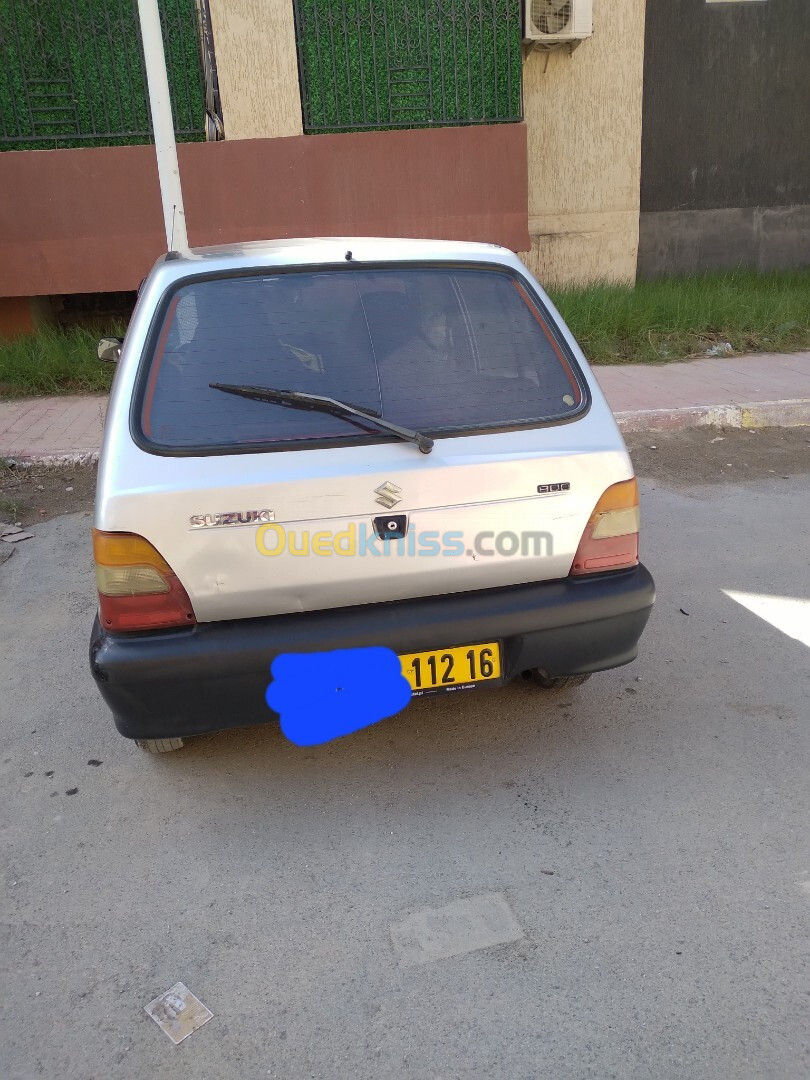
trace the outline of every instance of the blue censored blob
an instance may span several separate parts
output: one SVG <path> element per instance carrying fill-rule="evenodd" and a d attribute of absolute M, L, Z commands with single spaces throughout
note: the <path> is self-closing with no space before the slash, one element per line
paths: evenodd
<path fill-rule="evenodd" d="M 280 654 L 271 664 L 272 681 L 265 694 L 267 705 L 280 715 L 282 731 L 289 740 L 300 746 L 311 746 L 327 742 L 375 723 L 402 710 L 411 701 L 411 687 L 402 674 L 399 657 L 385 646 L 305 654 Z"/>

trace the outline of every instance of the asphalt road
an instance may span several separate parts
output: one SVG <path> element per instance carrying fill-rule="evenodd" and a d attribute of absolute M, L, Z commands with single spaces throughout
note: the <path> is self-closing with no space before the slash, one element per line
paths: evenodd
<path fill-rule="evenodd" d="M 524 683 L 499 691 L 415 703 L 399 716 L 326 747 L 298 750 L 270 726 L 213 736 L 177 754 L 151 759 L 116 734 L 87 671 L 86 643 L 94 604 L 87 546 L 88 518 L 79 513 L 44 522 L 0 570 L 0 696 L 2 867 L 1 1078 L 252 1080 L 259 1077 L 390 1078 L 795 1078 L 807 1076 L 810 855 L 808 848 L 808 646 L 790 634 L 807 627 L 809 607 L 780 605 L 780 629 L 724 592 L 809 598 L 807 536 L 810 478 L 806 473 L 693 487 L 645 480 L 643 550 L 658 583 L 658 602 L 635 665 L 594 678 L 578 691 L 548 694 Z M 182 980 L 215 1016 L 176 1047 L 143 1010 L 148 1002 Z M 785 608 L 800 620 L 785 632 Z"/>

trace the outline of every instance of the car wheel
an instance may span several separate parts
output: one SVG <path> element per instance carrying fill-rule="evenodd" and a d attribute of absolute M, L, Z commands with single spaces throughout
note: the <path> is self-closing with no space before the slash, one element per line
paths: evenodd
<path fill-rule="evenodd" d="M 539 669 L 534 669 L 529 673 L 535 684 L 545 689 L 555 690 L 572 688 L 583 684 L 591 677 L 590 673 L 586 674 L 555 677 L 549 677 Z"/>
<path fill-rule="evenodd" d="M 187 740 L 179 737 L 176 738 L 135 740 L 137 746 L 143 750 L 151 754 L 162 754 L 167 753 L 181 749 L 185 745 Z"/>

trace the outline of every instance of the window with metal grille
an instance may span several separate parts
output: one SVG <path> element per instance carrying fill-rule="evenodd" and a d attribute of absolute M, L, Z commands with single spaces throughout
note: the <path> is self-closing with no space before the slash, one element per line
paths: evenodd
<path fill-rule="evenodd" d="M 136 0 L 1 0 L 0 5 L 0 149 L 36 149 L 145 143 L 151 141 L 148 97 Z M 168 73 L 177 138 L 185 142 L 217 137 L 218 94 L 207 17 L 207 0 L 198 7 L 195 0 L 160 0 Z"/>
<path fill-rule="evenodd" d="M 519 0 L 294 0 L 304 127 L 308 133 L 506 122 L 521 120 L 521 16 Z"/>

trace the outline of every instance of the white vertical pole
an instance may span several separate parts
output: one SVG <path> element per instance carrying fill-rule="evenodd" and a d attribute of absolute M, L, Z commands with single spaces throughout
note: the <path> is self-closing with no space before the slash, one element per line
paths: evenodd
<path fill-rule="evenodd" d="M 186 250 L 188 246 L 186 223 L 178 162 L 161 24 L 157 0 L 138 0 L 138 5 L 149 95 L 167 246 L 167 250 Z"/>

